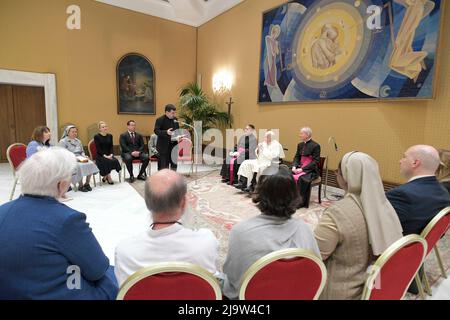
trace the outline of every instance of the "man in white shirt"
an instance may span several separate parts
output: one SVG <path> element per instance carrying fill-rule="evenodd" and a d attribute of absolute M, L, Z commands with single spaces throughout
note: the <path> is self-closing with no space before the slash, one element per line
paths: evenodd
<path fill-rule="evenodd" d="M 219 243 L 211 231 L 207 229 L 191 230 L 182 225 L 182 218 L 186 209 L 186 201 L 187 185 L 183 177 L 171 170 L 163 169 L 147 179 L 145 186 L 145 199 L 147 207 L 152 212 L 153 223 L 146 232 L 124 240 L 117 246 L 115 254 L 115 274 L 119 284 L 122 285 L 127 278 L 140 269 L 159 262 L 189 262 L 200 266 L 212 273 L 217 273 L 216 261 L 218 257 Z"/>

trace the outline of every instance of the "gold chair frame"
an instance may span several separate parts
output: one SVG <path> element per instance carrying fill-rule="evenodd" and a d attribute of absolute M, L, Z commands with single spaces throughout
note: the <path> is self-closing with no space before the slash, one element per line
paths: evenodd
<path fill-rule="evenodd" d="M 268 254 L 260 258 L 250 266 L 244 274 L 241 279 L 241 286 L 239 292 L 239 300 L 245 300 L 245 292 L 249 283 L 255 274 L 260 270 L 269 264 L 275 261 L 282 259 L 286 259 L 300 257 L 309 259 L 316 263 L 320 268 L 322 277 L 321 282 L 317 291 L 313 299 L 317 300 L 322 292 L 325 286 L 327 278 L 327 271 L 325 266 L 321 259 L 317 255 L 310 251 L 305 249 L 293 248 L 286 249 L 282 249 Z"/>
<path fill-rule="evenodd" d="M 438 222 L 446 215 L 450 214 L 450 205 L 440 211 L 427 225 L 419 235 L 425 239 Z M 424 274 L 421 280 L 418 274 L 415 275 L 416 283 L 422 280 L 425 290 L 430 297 L 432 295 L 432 291 L 425 271 L 425 260 L 423 263 Z M 437 246 L 439 239 L 435 244 L 433 248 L 443 277 L 447 278 L 446 272 L 443 263 L 439 250 Z M 424 299 L 424 295 L 421 295 L 421 298 Z"/>
<path fill-rule="evenodd" d="M 117 296 L 117 300 L 123 300 L 126 294 L 136 283 L 145 278 L 156 274 L 168 272 L 179 272 L 191 274 L 199 277 L 206 281 L 210 285 L 214 291 L 217 300 L 222 300 L 222 295 L 220 286 L 216 278 L 208 271 L 202 267 L 197 265 L 185 262 L 165 262 L 161 263 L 157 263 L 151 266 L 143 268 L 139 270 L 130 276 L 122 285 Z"/>
<path fill-rule="evenodd" d="M 13 184 L 13 188 L 10 195 L 9 200 L 13 200 L 12 199 L 14 195 L 15 191 L 18 181 L 18 176 L 16 175 L 16 171 L 17 171 L 12 162 L 12 160 L 10 157 L 10 151 L 13 147 L 20 146 L 24 146 L 25 148 L 27 147 L 25 144 L 21 143 L 12 143 L 7 149 L 6 153 L 7 159 L 12 169 L 13 173 L 14 182 Z"/>
<path fill-rule="evenodd" d="M 427 250 L 427 243 L 425 239 L 418 235 L 412 234 L 411 235 L 405 236 L 401 238 L 395 242 L 385 250 L 372 266 L 368 277 L 366 280 L 362 295 L 361 300 L 369 300 L 373 289 L 374 284 L 382 268 L 390 259 L 393 256 L 400 250 L 404 247 L 410 244 L 417 242 L 421 243 L 424 247 L 424 251 L 421 264 L 420 262 L 415 273 L 416 276 L 426 256 Z M 405 289 L 400 299 L 403 299 L 404 295 L 415 277 L 413 276 L 410 281 L 408 285 Z M 420 282 L 417 283 L 420 294 L 423 295 L 423 288 Z"/>

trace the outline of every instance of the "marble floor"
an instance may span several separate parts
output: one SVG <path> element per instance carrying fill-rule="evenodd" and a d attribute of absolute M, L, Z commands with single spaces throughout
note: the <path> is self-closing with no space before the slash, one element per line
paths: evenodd
<path fill-rule="evenodd" d="M 151 223 L 151 219 L 150 214 L 147 209 L 143 198 L 144 182 L 137 179 L 133 184 L 126 182 L 119 183 L 119 178 L 117 173 L 113 171 L 112 175 L 115 185 L 103 184 L 101 187 L 98 182 L 98 175 L 96 176 L 97 188 L 91 180 L 92 192 L 79 192 L 69 191 L 66 196 L 73 199 L 64 203 L 70 207 L 86 214 L 88 222 L 105 253 L 110 260 L 110 264 L 114 265 L 114 254 L 115 248 L 119 242 L 123 239 L 146 230 Z M 13 181 L 13 176 L 9 164 L 0 163 L 0 205 L 8 201 L 12 189 Z M 199 178 L 217 169 L 215 166 L 197 166 L 197 172 L 189 175 L 191 168 L 190 163 L 184 163 L 179 165 L 178 171 L 186 176 L 187 180 L 190 181 L 197 177 Z M 13 199 L 17 198 L 20 194 L 20 184 L 18 184 L 15 191 Z M 157 172 L 157 164 L 152 161 L 152 173 Z M 138 173 L 138 165 L 135 163 L 134 172 Z"/>
<path fill-rule="evenodd" d="M 85 213 L 88 221 L 94 233 L 111 263 L 114 264 L 114 251 L 116 246 L 122 239 L 146 230 L 151 223 L 150 215 L 145 205 L 144 200 L 140 194 L 142 194 L 144 182 L 138 180 L 132 184 L 125 182 L 119 183 L 117 173 L 112 178 L 117 182 L 113 185 L 105 185 L 99 186 L 97 180 L 97 187 L 94 187 L 92 192 L 85 193 L 72 191 L 68 193 L 68 196 L 74 199 L 64 203 L 72 208 Z M 12 188 L 13 178 L 9 164 L 5 163 L 0 163 L 0 205 L 7 202 Z M 427 299 L 450 300 L 450 278 L 445 279 L 442 278 L 432 287 L 433 295 Z M 197 169 L 197 173 L 187 176 L 188 181 L 199 179 L 217 170 L 218 166 L 209 166 L 199 165 Z M 180 164 L 178 171 L 183 174 L 188 175 L 190 168 L 190 164 Z M 16 198 L 20 195 L 20 186 L 19 184 L 13 197 Z M 152 173 L 156 172 L 156 163 L 152 163 Z M 136 166 L 135 171 L 139 169 Z"/>

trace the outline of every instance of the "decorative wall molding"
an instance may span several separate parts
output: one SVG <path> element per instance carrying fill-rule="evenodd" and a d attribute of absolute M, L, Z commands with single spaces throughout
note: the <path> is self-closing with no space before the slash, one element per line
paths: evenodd
<path fill-rule="evenodd" d="M 56 145 L 58 141 L 58 128 L 57 105 L 56 80 L 55 74 L 45 73 L 41 73 L 18 71 L 12 70 L 0 69 L 0 83 L 5 84 L 44 87 L 45 97 L 46 124 L 50 129 L 52 133 L 51 144 Z"/>

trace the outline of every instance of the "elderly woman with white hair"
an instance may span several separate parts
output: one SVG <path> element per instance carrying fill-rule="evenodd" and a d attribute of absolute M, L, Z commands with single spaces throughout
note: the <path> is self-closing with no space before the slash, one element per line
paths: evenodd
<path fill-rule="evenodd" d="M 76 157 L 77 163 L 76 170 L 72 178 L 72 182 L 74 185 L 79 184 L 78 190 L 84 192 L 93 191 L 89 184 L 91 176 L 99 172 L 98 167 L 91 161 L 86 157 L 82 143 L 78 138 L 78 131 L 77 127 L 73 125 L 70 125 L 65 128 L 63 136 L 59 142 L 59 146 L 64 148 L 68 150 L 73 153 Z M 86 177 L 86 181 L 83 185 L 83 177 Z"/>
<path fill-rule="evenodd" d="M 348 299 L 360 299 L 367 276 L 367 269 L 372 263 L 376 256 L 378 256 L 394 242 L 402 237 L 402 228 L 396 212 L 385 195 L 377 163 L 374 159 L 365 153 L 354 151 L 344 155 L 336 173 L 339 186 L 346 191 L 345 197 L 325 210 L 314 232 L 323 259 L 327 268 L 328 277 L 327 284 L 320 298 L 333 300 Z"/>
<path fill-rule="evenodd" d="M 116 281 L 108 259 L 105 255 L 86 221 L 86 215 L 70 208 L 57 200 L 68 188 L 76 165 L 76 160 L 74 154 L 56 146 L 36 153 L 26 160 L 19 169 L 19 180 L 23 194 L 17 199 L 0 206 L 0 244 L 0 299 L 49 299 L 84 299 L 88 300 L 99 299 L 115 299 L 118 290 Z"/>
<path fill-rule="evenodd" d="M 273 164 L 275 165 L 279 165 L 279 159 L 285 157 L 282 145 L 278 141 L 274 139 L 275 135 L 274 131 L 267 131 L 264 136 L 264 141 L 258 144 L 258 146 L 255 151 L 257 159 L 249 159 L 244 161 L 239 168 L 238 173 L 240 183 L 236 187 L 246 192 L 253 192 L 258 176 L 267 168 Z"/>

